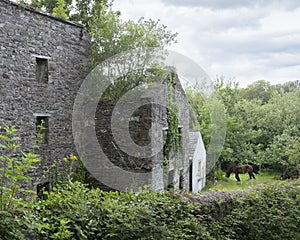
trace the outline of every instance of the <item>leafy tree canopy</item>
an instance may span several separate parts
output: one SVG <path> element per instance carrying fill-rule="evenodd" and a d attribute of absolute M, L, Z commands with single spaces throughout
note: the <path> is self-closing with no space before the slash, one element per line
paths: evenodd
<path fill-rule="evenodd" d="M 237 83 L 233 82 L 226 82 L 221 78 L 216 81 L 215 88 L 223 100 L 227 115 L 226 118 L 227 125 L 226 138 L 222 153 L 219 161 L 219 165 L 227 168 L 228 164 L 249 163 L 254 163 L 263 166 L 274 168 L 282 171 L 288 167 L 290 170 L 295 172 L 299 167 L 300 161 L 299 155 L 300 149 L 299 141 L 300 137 L 300 92 L 297 82 L 286 84 L 273 86 L 269 83 L 264 81 L 258 81 L 243 89 L 239 88 Z M 189 91 L 187 95 L 190 100 L 191 105 L 195 110 L 199 127 L 203 136 L 204 141 L 208 141 L 212 127 L 208 109 L 209 104 L 201 94 Z"/>
<path fill-rule="evenodd" d="M 100 62 L 112 56 L 121 52 L 142 47 L 152 47 L 163 48 L 176 42 L 177 33 L 173 33 L 167 29 L 167 27 L 159 22 L 151 19 L 147 20 L 142 18 L 136 22 L 130 20 L 124 21 L 120 18 L 121 13 L 112 9 L 113 4 L 113 0 L 103 0 L 99 1 L 93 0 L 78 0 L 74 2 L 71 0 L 19 0 L 19 2 L 50 13 L 56 16 L 73 21 L 76 21 L 83 24 L 91 36 L 92 46 L 92 68 Z"/>

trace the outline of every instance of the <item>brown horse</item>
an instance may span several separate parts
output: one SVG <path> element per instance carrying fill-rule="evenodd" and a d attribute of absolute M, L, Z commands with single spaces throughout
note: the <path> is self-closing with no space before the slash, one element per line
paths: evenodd
<path fill-rule="evenodd" d="M 240 165 L 234 166 L 230 168 L 226 171 L 226 177 L 229 178 L 231 173 L 235 173 L 235 177 L 237 181 L 240 181 L 239 174 L 241 174 L 248 173 L 250 178 L 251 179 L 255 179 L 253 172 L 258 173 L 256 170 L 255 172 L 253 168 L 250 164 L 246 164 L 244 165 Z"/>

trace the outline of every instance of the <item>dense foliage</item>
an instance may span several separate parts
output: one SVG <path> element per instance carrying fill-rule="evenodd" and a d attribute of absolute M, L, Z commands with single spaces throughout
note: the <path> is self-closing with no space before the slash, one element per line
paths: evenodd
<path fill-rule="evenodd" d="M 27 207 L 16 209 L 14 215 L 1 215 L 0 232 L 1 239 L 114 239 L 220 239 L 299 239 L 300 215 L 300 191 L 299 186 L 284 185 L 280 187 L 271 186 L 265 189 L 248 193 L 227 195 L 215 197 L 212 195 L 210 201 L 202 201 L 200 196 L 188 195 L 184 196 L 174 193 L 153 193 L 146 191 L 139 193 L 102 192 L 98 189 L 90 190 L 78 182 L 70 182 L 66 184 L 62 184 L 53 189 L 45 200 L 38 199 L 27 202 Z"/>
<path fill-rule="evenodd" d="M 31 151 L 24 153 L 22 158 L 9 157 L 11 152 L 16 153 L 19 139 L 14 137 L 16 131 L 15 127 L 5 127 L 6 132 L 0 135 L 1 147 L 7 154 L 0 157 L 2 177 L 1 175 L 0 228 L 0 239 L 8 240 L 29 239 L 125 239 L 252 239 L 298 239 L 300 223 L 300 183 L 296 181 L 291 184 L 283 182 L 281 186 L 271 186 L 264 189 L 241 194 L 207 196 L 210 200 L 202 201 L 198 195 L 186 194 L 182 195 L 174 192 L 156 193 L 144 190 L 139 193 L 104 192 L 98 189 L 90 189 L 76 180 L 71 165 L 78 159 L 73 155 L 62 160 L 65 166 L 60 173 L 55 172 L 56 166 L 48 170 L 56 176 L 51 192 L 44 191 L 42 197 L 38 198 L 30 191 L 20 191 L 23 181 L 31 181 L 27 173 L 40 159 Z"/>
<path fill-rule="evenodd" d="M 89 190 L 79 183 L 71 183 L 67 186 L 61 186 L 53 192 L 49 193 L 47 201 L 37 201 L 30 210 L 24 216 L 27 220 L 27 227 L 30 231 L 30 236 L 35 239 L 160 239 L 158 238 L 166 239 L 170 238 L 175 239 L 192 239 L 195 237 L 200 237 L 202 233 L 201 229 L 200 218 L 193 215 L 193 205 L 180 201 L 179 196 L 168 194 L 153 193 L 147 192 L 141 194 L 113 192 L 109 193 L 96 190 Z"/>
<path fill-rule="evenodd" d="M 299 187 L 295 188 L 288 186 L 270 186 L 259 191 L 253 191 L 247 194 L 237 195 L 233 195 L 225 201 L 224 199 L 217 198 L 209 203 L 209 205 L 201 205 L 201 214 L 205 215 L 206 226 L 211 236 L 215 239 L 229 240 L 230 239 L 271 239 L 300 239 L 300 234 L 298 230 L 300 226 L 300 202 Z"/>
<path fill-rule="evenodd" d="M 230 82 L 226 84 L 222 79 L 216 82 L 216 91 L 222 98 L 226 110 L 227 132 L 225 142 L 221 157 L 218 163 L 226 168 L 228 164 L 249 163 L 253 163 L 265 167 L 271 168 L 282 171 L 288 177 L 297 174 L 297 169 L 300 162 L 300 110 L 299 106 L 300 102 L 300 90 L 294 82 L 288 84 L 272 86 L 266 81 L 258 81 L 245 88 L 239 88 L 237 83 Z M 209 104 L 205 103 L 205 98 L 200 94 L 190 90 L 188 96 L 192 106 L 195 110 L 199 126 L 202 131 L 204 142 L 208 142 L 212 127 L 209 115 Z"/>

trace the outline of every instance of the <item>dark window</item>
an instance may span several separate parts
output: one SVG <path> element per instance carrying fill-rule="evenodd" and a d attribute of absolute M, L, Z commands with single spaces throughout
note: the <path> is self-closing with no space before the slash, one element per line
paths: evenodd
<path fill-rule="evenodd" d="M 189 171 L 189 191 L 192 191 L 193 189 L 193 164 L 190 164 Z"/>
<path fill-rule="evenodd" d="M 36 119 L 36 128 L 37 142 L 40 144 L 48 144 L 48 135 L 49 131 L 48 116 L 38 116 Z"/>
<path fill-rule="evenodd" d="M 183 170 L 180 170 L 179 181 L 179 189 L 182 190 L 183 190 L 184 184 Z"/>
<path fill-rule="evenodd" d="M 50 182 L 48 181 L 46 182 L 44 182 L 37 185 L 37 194 L 38 198 L 46 200 L 44 199 L 47 199 L 48 196 L 46 192 L 49 192 L 50 190 Z"/>
<path fill-rule="evenodd" d="M 179 127 L 178 130 L 178 135 L 179 145 L 182 146 L 182 133 L 183 135 L 182 127 Z"/>
<path fill-rule="evenodd" d="M 168 178 L 168 182 L 167 189 L 173 189 L 174 187 L 174 170 L 170 170 L 172 171 L 169 171 Z"/>
<path fill-rule="evenodd" d="M 165 129 L 163 131 L 163 142 L 165 143 L 167 139 L 168 135 L 168 131 L 169 130 Z"/>
<path fill-rule="evenodd" d="M 36 79 L 38 83 L 48 83 L 48 59 L 44 58 L 38 58 L 37 56 L 36 61 Z"/>

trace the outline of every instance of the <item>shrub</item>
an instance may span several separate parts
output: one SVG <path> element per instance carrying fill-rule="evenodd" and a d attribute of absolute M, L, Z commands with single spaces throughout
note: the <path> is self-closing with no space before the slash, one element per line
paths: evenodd
<path fill-rule="evenodd" d="M 19 210 L 22 209 L 24 203 L 23 199 L 33 193 L 25 187 L 32 179 L 28 174 L 29 171 L 35 168 L 35 163 L 40 162 L 39 156 L 32 151 L 20 151 L 20 147 L 18 143 L 19 139 L 16 135 L 17 131 L 16 127 L 4 127 L 5 132 L 0 135 L 0 171 L 1 175 L 0 180 L 0 239 L 23 239 L 23 234 L 22 234 L 18 218 Z"/>
<path fill-rule="evenodd" d="M 300 225 L 300 195 L 299 180 L 280 186 L 270 186 L 263 189 L 246 193 L 212 198 L 208 201 L 197 204 L 186 200 L 195 198 L 193 195 L 182 195 L 170 192 L 164 193 L 155 193 L 147 191 L 136 193 L 104 192 L 98 189 L 89 189 L 84 185 L 74 180 L 72 170 L 76 157 L 72 155 L 63 159 L 62 173 L 58 173 L 57 169 L 60 164 L 54 165 L 55 185 L 51 192 L 46 192 L 46 199 L 19 198 L 19 195 L 26 196 L 32 192 L 22 189 L 23 184 L 32 180 L 27 174 L 39 160 L 38 156 L 31 151 L 23 152 L 16 154 L 19 147 L 17 143 L 19 139 L 15 136 L 16 128 L 5 127 L 6 134 L 0 134 L 0 146 L 1 150 L 0 163 L 0 239 L 9 240 L 38 239 L 72 239 L 76 240 L 97 239 L 201 239 L 209 240 L 214 239 L 226 240 L 233 239 L 270 239 L 300 239 L 299 231 Z"/>
<path fill-rule="evenodd" d="M 200 238 L 204 232 L 201 223 L 201 216 L 194 214 L 194 205 L 180 200 L 179 195 L 167 194 L 144 192 L 139 194 L 133 193 L 103 192 L 98 189 L 89 190 L 83 185 L 77 182 L 73 183 L 69 181 L 69 184 L 56 187 L 53 192 L 48 193 L 48 198 L 45 200 L 39 200 L 25 214 L 27 231 L 33 239 L 160 239 L 193 239 L 196 237 Z"/>
<path fill-rule="evenodd" d="M 196 204 L 183 200 L 182 195 L 174 193 L 153 193 L 149 192 L 135 193 L 103 192 L 98 189 L 89 190 L 83 185 L 77 182 L 66 185 L 61 185 L 48 194 L 48 200 L 38 200 L 25 215 L 27 222 L 26 226 L 31 237 L 35 239 L 209 239 L 258 239 L 299 239 L 300 193 L 298 187 L 287 185 L 279 188 L 272 186 L 262 190 L 240 195 L 235 194 L 230 197 L 218 197 L 204 203 Z"/>
<path fill-rule="evenodd" d="M 47 193 L 47 198 L 44 200 L 39 199 L 24 213 L 25 223 L 23 227 L 27 229 L 27 233 L 31 236 L 32 239 L 97 239 L 99 235 L 97 235 L 101 228 L 101 222 L 95 212 L 92 211 L 95 203 L 90 200 L 88 190 L 86 187 L 78 182 L 73 183 L 70 180 L 68 184 L 57 184 L 52 191 Z"/>
<path fill-rule="evenodd" d="M 250 192 L 249 194 L 241 196 L 234 196 L 226 204 L 220 204 L 220 200 L 216 200 L 212 205 L 211 208 L 206 208 L 202 206 L 207 217 L 207 220 L 206 224 L 210 234 L 216 239 L 271 239 L 300 239 L 299 231 L 300 225 L 300 188 L 289 186 L 281 186 L 283 187 L 274 186 L 270 186 L 262 190 Z"/>

